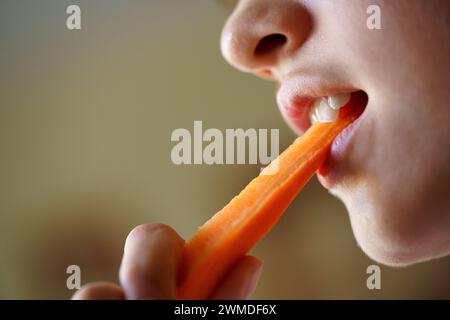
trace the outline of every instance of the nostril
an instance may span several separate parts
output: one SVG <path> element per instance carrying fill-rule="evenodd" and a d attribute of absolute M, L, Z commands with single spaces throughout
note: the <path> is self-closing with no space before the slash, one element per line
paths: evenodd
<path fill-rule="evenodd" d="M 254 54 L 257 56 L 265 55 L 278 50 L 280 48 L 287 42 L 287 38 L 285 35 L 281 34 L 273 34 L 266 36 L 260 40 L 256 48 L 255 49 Z"/>

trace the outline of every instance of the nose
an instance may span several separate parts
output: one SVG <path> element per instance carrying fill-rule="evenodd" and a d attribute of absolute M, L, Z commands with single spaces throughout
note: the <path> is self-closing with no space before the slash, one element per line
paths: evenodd
<path fill-rule="evenodd" d="M 289 58 L 297 52 L 307 38 L 312 28 L 311 18 L 307 10 L 299 0 L 241 0 L 234 12 L 227 21 L 222 33 L 221 44 L 222 54 L 229 63 L 238 69 L 247 72 L 253 72 L 266 77 L 273 77 L 281 61 Z"/>

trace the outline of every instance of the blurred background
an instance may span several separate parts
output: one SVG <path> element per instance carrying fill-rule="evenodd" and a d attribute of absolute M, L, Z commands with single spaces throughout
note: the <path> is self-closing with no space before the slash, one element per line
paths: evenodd
<path fill-rule="evenodd" d="M 289 145 L 295 137 L 281 119 L 275 103 L 275 85 L 235 71 L 221 58 L 219 47 L 220 30 L 231 10 L 218 1 L 204 0 L 122 0 L 69 1 L 63 0 L 2 0 L 0 4 L 0 299 L 67 299 L 74 293 L 66 288 L 66 267 L 75 263 L 81 267 L 82 284 L 99 280 L 117 281 L 124 240 L 128 232 L 136 225 L 151 222 L 162 222 L 171 225 L 185 238 L 189 238 L 199 226 L 237 194 L 259 171 L 259 165 L 174 165 L 170 159 L 172 131 L 177 128 L 193 129 L 193 120 L 202 120 L 204 128 L 280 128 L 280 150 Z M 259 299 L 448 298 L 450 294 L 450 259 L 446 258 L 406 268 L 382 267 L 382 290 L 368 290 L 366 268 L 373 263 L 356 245 L 344 206 L 329 194 L 313 179 L 287 212 L 278 226 L 252 252 L 265 261 L 263 276 L 253 298 Z M 82 12 L 82 31 L 69 31 L 66 27 L 66 7 L 71 4 L 80 5 Z"/>

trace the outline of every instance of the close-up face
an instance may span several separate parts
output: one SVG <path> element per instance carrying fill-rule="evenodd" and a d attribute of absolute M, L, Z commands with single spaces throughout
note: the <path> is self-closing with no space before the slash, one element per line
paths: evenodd
<path fill-rule="evenodd" d="M 64 1 L 44 0 L 1 0 L 0 5 L 0 233 L 0 299 L 31 299 L 118 300 L 149 299 L 275 300 L 276 314 L 269 308 L 262 314 L 278 318 L 292 310 L 278 309 L 278 300 L 450 299 L 450 219 L 450 59 L 450 0 L 129 0 Z M 155 302 L 152 315 L 159 306 L 172 316 L 214 317 L 219 310 L 208 303 L 200 314 L 198 303 L 179 303 L 179 309 Z M 249 302 L 234 311 L 261 313 L 250 306 L 272 306 Z"/>
<path fill-rule="evenodd" d="M 355 236 L 362 249 L 373 259 L 389 265 L 405 265 L 445 255 L 450 252 L 450 149 L 448 143 L 450 132 L 450 81 L 448 75 L 450 68 L 449 24 L 450 2 L 435 0 L 426 1 L 416 0 L 379 1 L 355 0 L 328 1 L 307 0 L 240 0 L 223 31 L 221 46 L 224 57 L 234 68 L 279 82 L 277 101 L 283 117 L 296 133 L 301 134 L 311 125 L 313 108 L 324 98 L 331 97 L 329 104 L 348 98 L 346 93 L 360 92 L 356 95 L 368 99 L 363 115 L 334 141 L 328 160 L 320 170 L 319 180 L 331 193 L 343 201 L 348 211 Z M 380 24 L 374 28 L 369 26 L 376 18 Z"/>

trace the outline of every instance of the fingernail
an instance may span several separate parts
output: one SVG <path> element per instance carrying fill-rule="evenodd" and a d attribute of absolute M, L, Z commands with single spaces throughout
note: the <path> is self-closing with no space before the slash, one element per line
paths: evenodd
<path fill-rule="evenodd" d="M 243 298 L 247 300 L 254 291 L 260 278 L 262 272 L 263 266 L 262 262 L 259 262 L 259 265 L 256 265 L 250 275 L 247 279 L 248 279 L 245 284 L 242 293 L 243 291 Z"/>

